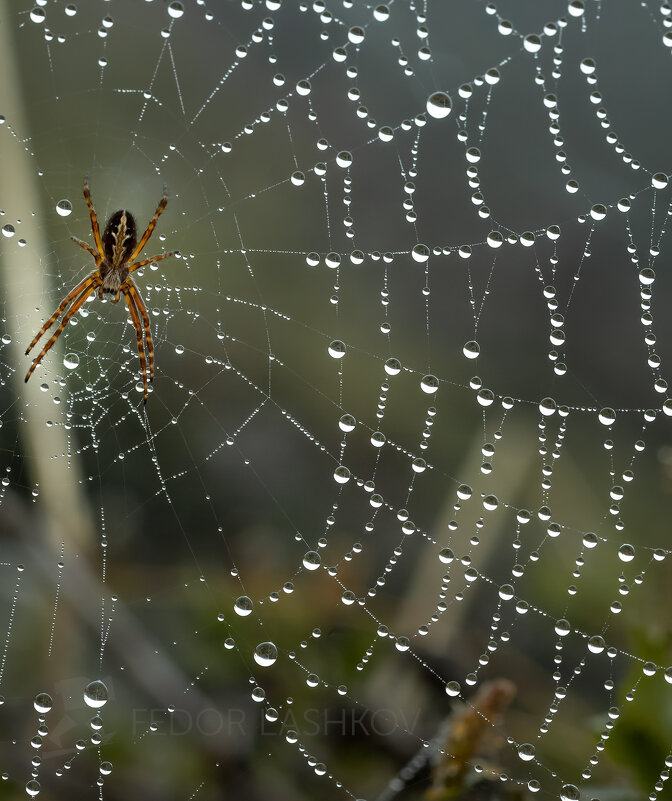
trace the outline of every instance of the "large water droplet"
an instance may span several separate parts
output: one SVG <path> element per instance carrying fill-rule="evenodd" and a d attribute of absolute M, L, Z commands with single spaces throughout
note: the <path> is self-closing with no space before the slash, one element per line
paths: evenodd
<path fill-rule="evenodd" d="M 330 344 L 328 348 L 328 352 L 331 357 L 335 359 L 341 359 L 344 357 L 346 350 L 346 345 L 342 341 L 338 340 L 333 340 Z"/>
<path fill-rule="evenodd" d="M 34 702 L 34 707 L 37 712 L 42 715 L 47 713 L 52 709 L 53 701 L 50 695 L 46 693 L 40 693 L 36 695 Z"/>
<path fill-rule="evenodd" d="M 440 91 L 432 94 L 427 100 L 426 105 L 427 111 L 431 117 L 438 119 L 442 119 L 446 117 L 451 113 L 452 107 L 452 101 L 447 93 Z"/>
<path fill-rule="evenodd" d="M 254 652 L 254 659 L 261 667 L 268 667 L 274 664 L 278 657 L 278 652 L 277 648 L 273 642 L 267 641 L 257 645 Z"/>
<path fill-rule="evenodd" d="M 398 375 L 402 368 L 399 360 L 393 357 L 388 359 L 385 363 L 384 368 L 386 373 L 391 376 Z"/>
<path fill-rule="evenodd" d="M 603 425 L 608 426 L 612 425 L 616 419 L 616 413 L 612 408 L 606 407 L 601 409 L 598 415 L 598 419 Z"/>
<path fill-rule="evenodd" d="M 651 181 L 652 187 L 656 189 L 662 189 L 666 188 L 669 182 L 669 177 L 664 173 L 660 172 L 653 175 Z"/>
<path fill-rule="evenodd" d="M 108 690 L 105 684 L 99 680 L 94 680 L 86 686 L 83 695 L 85 703 L 92 708 L 98 709 L 105 705 L 109 697 Z"/>
<path fill-rule="evenodd" d="M 303 566 L 308 570 L 313 571 L 319 568 L 321 564 L 321 559 L 320 554 L 312 550 L 305 553 L 303 559 Z"/>
<path fill-rule="evenodd" d="M 245 595 L 241 595 L 235 600 L 234 605 L 234 610 L 238 615 L 242 617 L 247 616 L 253 611 L 253 602 L 251 598 Z"/>
<path fill-rule="evenodd" d="M 477 342 L 472 340 L 465 343 L 463 347 L 463 353 L 466 358 L 470 359 L 474 359 L 478 357 L 480 353 L 480 347 Z"/>
<path fill-rule="evenodd" d="M 339 427 L 346 433 L 350 432 L 354 429 L 356 424 L 356 420 L 353 415 L 349 414 L 344 414 L 339 421 Z"/>
<path fill-rule="evenodd" d="M 539 410 L 543 416 L 549 416 L 554 414 L 556 410 L 556 404 L 555 400 L 549 397 L 545 397 L 539 404 Z"/>
<path fill-rule="evenodd" d="M 181 2 L 171 2 L 168 7 L 168 13 L 171 18 L 177 19 L 181 17 L 184 13 L 184 8 Z"/>
<path fill-rule="evenodd" d="M 72 211 L 72 205 L 70 201 L 66 199 L 63 199 L 58 201 L 56 205 L 56 209 L 57 213 L 61 216 L 66 217 L 70 215 Z"/>
<path fill-rule="evenodd" d="M 532 744 L 528 743 L 523 743 L 518 746 L 518 755 L 522 761 L 530 761 L 534 759 L 535 755 L 535 748 Z"/>
<path fill-rule="evenodd" d="M 571 784 L 563 785 L 560 793 L 560 797 L 561 801 L 580 801 L 580 792 L 576 786 Z"/>
<path fill-rule="evenodd" d="M 625 562 L 629 562 L 633 560 L 635 556 L 635 551 L 634 547 L 630 544 L 625 544 L 621 545 L 618 551 L 618 556 L 621 561 Z"/>
<path fill-rule="evenodd" d="M 421 388 L 424 392 L 428 394 L 432 394 L 436 393 L 439 387 L 439 381 L 434 375 L 428 374 L 423 377 L 421 381 Z"/>
<path fill-rule="evenodd" d="M 345 484 L 350 480 L 351 476 L 350 470 L 346 466 L 340 465 L 334 470 L 334 478 L 337 483 L 341 484 Z"/>
<path fill-rule="evenodd" d="M 596 635 L 589 638 L 588 643 L 588 649 L 591 653 L 595 654 L 599 654 L 603 652 L 606 646 L 604 639 L 600 635 Z"/>
<path fill-rule="evenodd" d="M 78 355 L 74 353 L 67 353 L 63 359 L 63 363 L 66 368 L 70 370 L 73 370 L 77 368 L 80 362 Z"/>
<path fill-rule="evenodd" d="M 385 21 L 390 17 L 390 12 L 389 7 L 385 4 L 380 4 L 374 8 L 373 15 L 375 20 L 381 22 Z"/>
<path fill-rule="evenodd" d="M 413 260 L 419 263 L 424 263 L 428 261 L 430 254 L 430 250 L 427 245 L 422 244 L 418 242 L 413 248 L 411 253 Z"/>

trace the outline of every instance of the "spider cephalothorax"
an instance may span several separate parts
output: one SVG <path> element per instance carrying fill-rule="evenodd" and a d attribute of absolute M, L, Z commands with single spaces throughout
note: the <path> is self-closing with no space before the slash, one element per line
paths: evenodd
<path fill-rule="evenodd" d="M 153 380 L 154 374 L 153 344 L 147 310 L 138 290 L 130 277 L 130 273 L 146 265 L 174 255 L 175 252 L 164 253 L 139 261 L 135 261 L 148 241 L 167 202 L 167 193 L 165 188 L 155 213 L 139 242 L 137 242 L 137 229 L 133 215 L 128 210 L 119 210 L 109 218 L 101 238 L 97 217 L 91 198 L 87 178 L 85 178 L 83 192 L 89 210 L 95 250 L 83 241 L 72 237 L 75 242 L 93 256 L 97 269 L 73 289 L 63 300 L 55 312 L 45 323 L 26 350 L 26 356 L 41 337 L 51 326 L 70 303 L 73 302 L 55 331 L 32 364 L 25 378 L 26 382 L 44 356 L 52 346 L 71 318 L 97 288 L 100 300 L 105 292 L 114 295 L 112 302 L 117 303 L 122 293 L 125 297 L 136 335 L 143 380 L 144 400 L 146 404 L 148 395 L 148 385 L 146 349 L 149 360 L 149 381 Z"/>

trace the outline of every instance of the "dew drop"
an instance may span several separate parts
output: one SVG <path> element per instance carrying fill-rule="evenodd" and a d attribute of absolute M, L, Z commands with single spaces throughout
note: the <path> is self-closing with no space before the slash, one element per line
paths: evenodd
<path fill-rule="evenodd" d="M 36 695 L 34 702 L 34 707 L 36 711 L 40 714 L 44 714 L 48 713 L 52 709 L 53 701 L 50 695 L 46 693 L 40 693 Z"/>
<path fill-rule="evenodd" d="M 354 430 L 356 424 L 356 420 L 354 416 L 350 414 L 344 414 L 339 421 L 339 426 L 344 432 L 348 433 Z"/>
<path fill-rule="evenodd" d="M 535 34 L 530 34 L 525 36 L 523 42 L 523 46 L 526 51 L 530 53 L 536 53 L 540 50 L 542 45 L 541 40 L 539 36 Z"/>
<path fill-rule="evenodd" d="M 494 395 L 491 390 L 487 389 L 481 389 L 477 394 L 477 400 L 480 405 L 484 407 L 490 406 L 494 401 Z"/>
<path fill-rule="evenodd" d="M 561 789 L 560 796 L 561 801 L 580 801 L 580 792 L 576 786 L 571 784 L 564 784 Z"/>
<path fill-rule="evenodd" d="M 94 680 L 86 686 L 83 695 L 85 703 L 92 708 L 98 709 L 105 705 L 109 697 L 108 690 L 105 684 L 99 680 Z"/>
<path fill-rule="evenodd" d="M 302 562 L 304 567 L 308 570 L 313 571 L 319 568 L 321 564 L 321 558 L 319 554 L 315 551 L 310 550 L 304 554 Z"/>
<path fill-rule="evenodd" d="M 450 96 L 444 92 L 439 91 L 432 94 L 427 100 L 426 105 L 427 111 L 431 117 L 438 119 L 442 119 L 448 116 L 452 110 L 452 102 Z"/>
<path fill-rule="evenodd" d="M 254 652 L 254 659 L 261 667 L 269 667 L 275 663 L 278 657 L 278 651 L 276 646 L 273 642 L 267 641 L 257 645 Z"/>
<path fill-rule="evenodd" d="M 60 216 L 65 217 L 69 216 L 72 212 L 72 205 L 70 201 L 66 199 L 60 199 L 56 205 L 56 211 Z"/>
<path fill-rule="evenodd" d="M 347 151 L 340 151 L 336 156 L 336 162 L 338 166 L 343 168 L 347 168 L 351 166 L 353 162 L 353 157 L 351 152 Z"/>
<path fill-rule="evenodd" d="M 487 235 L 486 239 L 488 246 L 495 249 L 501 247 L 504 241 L 502 234 L 498 231 L 492 231 Z"/>
<path fill-rule="evenodd" d="M 634 547 L 630 544 L 625 544 L 621 545 L 618 551 L 618 556 L 621 561 L 625 562 L 629 562 L 633 560 L 635 556 L 635 551 Z"/>
<path fill-rule="evenodd" d="M 389 7 L 385 4 L 380 4 L 376 6 L 373 12 L 374 19 L 377 21 L 382 22 L 386 21 L 389 17 L 390 13 Z"/>
<path fill-rule="evenodd" d="M 399 360 L 395 358 L 389 358 L 385 363 L 384 367 L 386 374 L 393 376 L 398 375 L 401 370 L 401 364 Z"/>
<path fill-rule="evenodd" d="M 80 362 L 78 354 L 72 353 L 66 353 L 63 359 L 63 363 L 66 368 L 70 370 L 73 370 L 77 368 Z"/>
<path fill-rule="evenodd" d="M 393 129 L 388 126 L 384 126 L 379 129 L 378 136 L 381 141 L 386 142 L 391 141 L 394 137 L 394 133 Z"/>
<path fill-rule="evenodd" d="M 652 187 L 656 189 L 663 189 L 667 187 L 669 182 L 669 177 L 664 173 L 660 172 L 653 175 L 651 181 Z"/>
<path fill-rule="evenodd" d="M 386 440 L 386 436 L 380 431 L 375 431 L 371 436 L 370 440 L 372 445 L 377 448 L 381 448 L 385 444 Z"/>
<path fill-rule="evenodd" d="M 330 344 L 328 348 L 328 352 L 331 357 L 335 359 L 341 359 L 344 357 L 346 350 L 346 345 L 342 341 L 338 340 L 333 340 Z"/>
<path fill-rule="evenodd" d="M 350 480 L 351 476 L 350 470 L 346 467 L 342 465 L 339 465 L 334 472 L 334 478 L 337 483 L 341 484 L 345 484 Z"/>
<path fill-rule="evenodd" d="M 652 268 L 646 268 L 640 269 L 639 276 L 639 282 L 645 286 L 649 286 L 654 282 L 656 277 L 655 272 Z"/>
<path fill-rule="evenodd" d="M 439 381 L 434 375 L 428 374 L 423 377 L 421 381 L 421 387 L 422 391 L 428 394 L 432 394 L 436 393 L 439 387 Z"/>
<path fill-rule="evenodd" d="M 411 253 L 413 260 L 419 263 L 425 263 L 428 261 L 430 254 L 430 250 L 427 245 L 419 243 L 414 246 Z"/>
<path fill-rule="evenodd" d="M 610 426 L 614 423 L 616 419 L 616 413 L 612 408 L 606 407 L 601 409 L 598 415 L 599 422 L 606 426 Z"/>
<path fill-rule="evenodd" d="M 556 403 L 551 397 L 545 397 L 539 404 L 539 410 L 543 416 L 549 416 L 554 414 L 556 410 Z"/>
<path fill-rule="evenodd" d="M 184 8 L 181 2 L 171 2 L 168 7 L 168 15 L 174 19 L 177 19 L 183 16 L 184 12 Z"/>
<path fill-rule="evenodd" d="M 518 746 L 517 752 L 521 760 L 526 761 L 530 761 L 534 759 L 535 755 L 535 748 L 532 744 L 528 743 L 523 743 Z"/>
<path fill-rule="evenodd" d="M 234 601 L 234 610 L 239 616 L 244 617 L 249 615 L 253 610 L 253 602 L 251 598 L 245 595 L 241 595 Z"/>
<path fill-rule="evenodd" d="M 588 649 L 591 653 L 595 654 L 599 654 L 603 652 L 606 646 L 604 639 L 599 635 L 595 635 L 590 637 L 588 641 Z"/>

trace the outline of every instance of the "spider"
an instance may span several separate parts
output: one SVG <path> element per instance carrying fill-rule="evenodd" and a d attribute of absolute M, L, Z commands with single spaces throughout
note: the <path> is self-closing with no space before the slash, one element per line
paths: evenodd
<path fill-rule="evenodd" d="M 148 384 L 146 351 L 149 358 L 149 382 L 154 378 L 154 350 L 147 309 L 136 286 L 130 277 L 130 273 L 146 265 L 175 255 L 176 251 L 164 253 L 139 261 L 135 261 L 148 241 L 167 203 L 167 191 L 164 186 L 163 195 L 152 218 L 139 242 L 137 242 L 137 229 L 133 215 L 127 210 L 116 211 L 108 220 L 101 238 L 97 217 L 92 201 L 87 176 L 84 180 L 83 194 L 89 210 L 95 250 L 83 241 L 73 236 L 72 240 L 92 255 L 97 268 L 85 279 L 70 291 L 33 339 L 26 351 L 27 356 L 40 338 L 52 325 L 71 302 L 73 303 L 63 317 L 58 327 L 34 360 L 25 377 L 26 383 L 42 359 L 50 349 L 69 321 L 96 289 L 101 300 L 104 292 L 113 295 L 112 303 L 117 303 L 123 293 L 137 337 L 137 343 L 142 373 L 145 405 L 148 397 Z"/>

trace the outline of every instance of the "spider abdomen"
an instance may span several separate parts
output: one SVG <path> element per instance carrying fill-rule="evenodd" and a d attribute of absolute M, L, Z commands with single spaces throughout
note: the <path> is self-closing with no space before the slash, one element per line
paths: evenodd
<path fill-rule="evenodd" d="M 129 260 L 137 244 L 137 230 L 133 215 L 128 210 L 119 210 L 109 218 L 102 237 L 102 244 L 106 259 L 112 268 L 117 268 Z M 122 279 L 114 290 L 105 286 L 105 276 L 103 276 L 103 291 L 117 291 Z"/>

